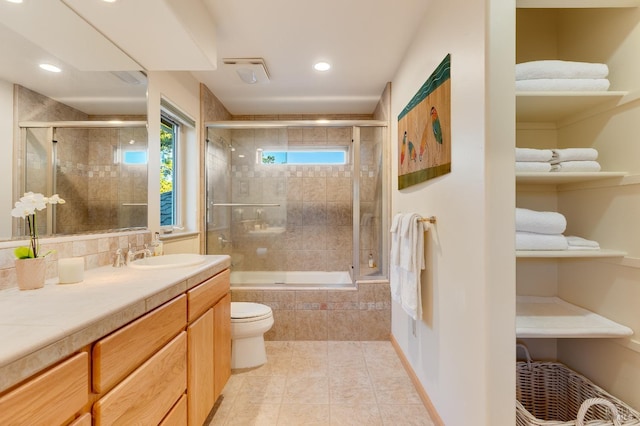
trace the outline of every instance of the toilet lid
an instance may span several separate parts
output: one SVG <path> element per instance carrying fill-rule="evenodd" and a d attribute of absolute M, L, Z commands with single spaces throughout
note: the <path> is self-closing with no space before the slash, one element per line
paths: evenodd
<path fill-rule="evenodd" d="M 241 319 L 257 317 L 271 314 L 271 308 L 268 306 L 262 304 L 249 302 L 231 302 L 231 318 L 237 319 Z"/>

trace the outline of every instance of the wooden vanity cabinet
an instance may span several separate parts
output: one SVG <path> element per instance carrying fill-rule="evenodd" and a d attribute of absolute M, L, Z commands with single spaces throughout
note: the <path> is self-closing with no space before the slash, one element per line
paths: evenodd
<path fill-rule="evenodd" d="M 188 381 L 187 390 L 188 424 L 192 426 L 198 426 L 203 424 L 214 405 L 223 387 L 230 375 L 230 296 L 229 271 L 226 270 L 187 292 L 188 304 L 188 316 L 189 324 L 187 328 L 188 354 Z"/>
<path fill-rule="evenodd" d="M 121 425 L 202 426 L 230 375 L 231 340 L 230 333 L 230 271 L 224 270 L 148 313 L 96 341 L 84 352 L 80 352 L 38 374 L 0 395 L 0 425 L 84 426 Z"/>
<path fill-rule="evenodd" d="M 0 397 L 0 425 L 6 426 L 15 425 L 61 425 L 70 423 L 89 401 L 89 365 L 87 352 L 81 352 L 45 371 L 31 378 L 21 385 Z"/>

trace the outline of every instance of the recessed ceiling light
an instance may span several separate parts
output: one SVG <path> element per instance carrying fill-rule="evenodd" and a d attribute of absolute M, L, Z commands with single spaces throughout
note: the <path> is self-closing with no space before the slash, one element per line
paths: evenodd
<path fill-rule="evenodd" d="M 314 69 L 315 69 L 318 71 L 326 71 L 330 69 L 331 67 L 331 65 L 329 63 L 325 62 L 319 62 L 314 65 Z"/>
<path fill-rule="evenodd" d="M 102 0 L 103 2 L 110 3 L 114 3 L 118 0 Z"/>
<path fill-rule="evenodd" d="M 45 63 L 43 63 L 39 65 L 42 69 L 47 71 L 57 73 L 61 72 L 61 69 L 58 67 L 51 64 Z"/>
<path fill-rule="evenodd" d="M 23 0 L 6 0 L 7 2 L 14 3 L 23 3 Z"/>

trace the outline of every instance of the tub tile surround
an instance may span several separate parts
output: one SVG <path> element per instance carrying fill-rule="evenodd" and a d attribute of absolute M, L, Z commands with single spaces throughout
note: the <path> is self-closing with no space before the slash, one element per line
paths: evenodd
<path fill-rule="evenodd" d="M 152 238 L 151 233 L 145 230 L 131 232 L 122 232 L 106 234 L 93 234 L 55 237 L 51 238 L 40 238 L 42 252 L 52 251 L 46 258 L 46 279 L 54 279 L 58 276 L 57 263 L 58 259 L 73 257 L 85 257 L 85 270 L 96 268 L 112 264 L 115 251 L 120 248 L 126 250 L 130 244 L 135 249 L 139 249 L 150 243 Z M 17 281 L 15 269 L 15 260 L 14 251 L 15 247 L 26 245 L 26 241 L 19 242 L 9 241 L 0 243 L 0 291 L 12 288 L 17 288 Z"/>
<path fill-rule="evenodd" d="M 203 264 L 190 267 L 149 270 L 142 270 L 125 267 L 117 268 L 107 266 L 86 271 L 84 282 L 59 286 L 56 279 L 49 280 L 41 290 L 21 291 L 15 288 L 0 291 L 0 341 L 11 344 L 0 345 L 0 392 L 9 387 L 146 313 L 201 282 L 207 277 L 214 275 L 230 266 L 229 256 L 207 256 Z"/>
<path fill-rule="evenodd" d="M 390 335 L 391 318 L 391 306 L 389 281 L 372 281 L 370 282 L 359 282 L 356 289 L 324 290 L 248 290 L 231 287 L 232 301 L 243 301 L 261 303 L 271 307 L 274 317 L 274 325 L 265 335 L 266 340 L 278 341 L 299 340 L 320 341 L 324 340 L 347 341 L 365 341 L 388 340 Z"/>

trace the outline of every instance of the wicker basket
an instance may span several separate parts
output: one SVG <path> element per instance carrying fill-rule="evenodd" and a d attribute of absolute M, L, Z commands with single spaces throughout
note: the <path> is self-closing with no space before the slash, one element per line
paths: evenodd
<path fill-rule="evenodd" d="M 558 362 L 533 362 L 525 346 L 517 345 L 525 349 L 527 361 L 517 362 L 516 405 L 516 426 L 583 426 L 587 421 L 589 426 L 640 426 L 640 414 L 584 377 Z"/>

